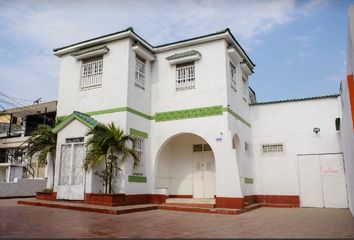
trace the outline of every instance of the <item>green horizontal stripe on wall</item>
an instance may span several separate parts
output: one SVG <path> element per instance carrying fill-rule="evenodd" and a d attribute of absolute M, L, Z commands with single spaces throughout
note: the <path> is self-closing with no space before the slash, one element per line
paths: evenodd
<path fill-rule="evenodd" d="M 131 175 L 129 176 L 128 177 L 128 182 L 142 183 L 146 183 L 147 181 L 147 177 L 143 176 L 135 176 Z"/>
<path fill-rule="evenodd" d="M 210 107 L 206 107 L 189 109 L 173 111 L 164 112 L 160 112 L 155 114 L 155 120 L 156 122 L 167 121 L 184 119 L 195 118 L 213 116 L 219 115 L 223 115 L 223 110 L 222 106 L 212 106 Z"/>
<path fill-rule="evenodd" d="M 141 131 L 131 128 L 130 129 L 130 135 L 138 136 L 146 139 L 148 138 L 148 133 Z"/>
<path fill-rule="evenodd" d="M 212 106 L 208 107 L 203 107 L 199 108 L 185 109 L 173 111 L 159 112 L 152 116 L 149 115 L 129 107 L 123 107 L 101 110 L 97 111 L 87 112 L 86 114 L 90 116 L 105 114 L 120 112 L 129 112 L 136 115 L 149 120 L 155 120 L 156 122 L 169 121 L 175 120 L 196 118 L 205 117 L 216 116 L 223 115 L 223 112 L 227 112 L 247 126 L 251 128 L 251 124 L 235 112 L 228 107 L 216 106 Z M 62 120 L 69 116 L 58 116 L 56 120 Z"/>
<path fill-rule="evenodd" d="M 253 184 L 253 178 L 251 178 L 245 177 L 244 179 L 244 183 L 247 184 Z"/>
<path fill-rule="evenodd" d="M 119 107 L 121 108 L 117 108 L 102 110 L 96 111 L 85 113 L 91 116 L 96 115 L 106 114 L 118 112 L 129 112 L 139 116 L 145 118 L 149 120 L 152 120 L 153 118 L 153 116 L 150 116 L 146 114 L 136 110 L 129 107 Z"/>
<path fill-rule="evenodd" d="M 251 128 L 251 124 L 243 118 L 228 107 L 223 109 L 225 110 L 223 111 L 226 111 L 236 118 L 238 120 L 239 120 L 247 126 Z"/>

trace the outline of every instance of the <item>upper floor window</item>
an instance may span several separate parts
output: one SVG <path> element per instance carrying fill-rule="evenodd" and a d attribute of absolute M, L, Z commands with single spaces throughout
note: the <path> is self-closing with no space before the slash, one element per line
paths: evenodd
<path fill-rule="evenodd" d="M 80 84 L 80 88 L 81 90 L 85 90 L 93 88 L 100 87 L 102 84 L 103 63 L 103 57 L 101 56 L 102 57 L 93 58 L 85 60 L 83 60 L 82 64 L 81 75 Z"/>
<path fill-rule="evenodd" d="M 144 89 L 145 87 L 145 60 L 137 56 L 136 58 L 135 73 L 135 85 L 140 87 Z"/>
<path fill-rule="evenodd" d="M 247 79 L 244 75 L 242 78 L 243 82 L 243 92 L 246 97 L 248 93 L 248 88 Z"/>
<path fill-rule="evenodd" d="M 230 71 L 231 83 L 231 87 L 235 92 L 236 90 L 236 68 L 230 61 Z"/>
<path fill-rule="evenodd" d="M 180 64 L 176 65 L 176 91 L 182 90 L 193 89 L 195 88 L 195 67 L 194 62 L 189 62 L 191 63 Z"/>

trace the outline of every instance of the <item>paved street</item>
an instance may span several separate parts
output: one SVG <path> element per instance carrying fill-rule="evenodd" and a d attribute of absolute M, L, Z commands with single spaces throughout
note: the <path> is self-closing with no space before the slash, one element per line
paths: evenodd
<path fill-rule="evenodd" d="M 111 215 L 41 207 L 16 205 L 17 199 L 0 200 L 0 236 L 5 238 L 10 237 L 129 237 L 206 237 L 210 238 L 225 237 L 330 237 L 338 238 L 343 237 L 354 237 L 354 222 L 348 209 L 319 209 L 303 208 L 293 209 L 271 208 L 261 208 L 239 215 L 223 215 L 199 213 L 193 213 L 157 210 L 120 215 Z"/>

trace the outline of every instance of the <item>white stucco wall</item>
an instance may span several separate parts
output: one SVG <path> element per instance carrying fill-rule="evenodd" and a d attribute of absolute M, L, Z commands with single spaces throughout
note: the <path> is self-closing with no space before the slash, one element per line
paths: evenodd
<path fill-rule="evenodd" d="M 103 56 L 103 67 L 102 86 L 103 87 L 84 91 L 80 91 L 81 60 L 77 60 L 69 54 L 65 55 L 60 58 L 60 65 L 57 112 L 57 116 L 62 116 L 71 114 L 73 110 L 84 112 L 88 112 L 123 107 L 127 105 L 128 74 L 129 54 L 129 48 L 130 40 L 127 38 L 119 41 L 108 43 L 105 45 L 111 50 Z"/>
<path fill-rule="evenodd" d="M 253 138 L 252 149 L 255 160 L 255 190 L 256 194 L 274 195 L 299 195 L 299 184 L 297 154 L 342 153 L 340 136 L 340 132 L 335 129 L 335 119 L 340 117 L 341 113 L 339 99 L 335 97 L 311 100 L 259 105 L 252 106 L 251 111 L 252 133 Z M 282 143 L 285 149 L 283 153 L 275 153 L 265 154 L 261 152 L 261 144 L 277 144 Z M 313 131 L 313 127 L 319 127 L 320 131 L 317 135 Z"/>
<path fill-rule="evenodd" d="M 18 179 L 18 181 L 16 182 L 12 182 L 0 183 L 0 198 L 3 197 L 12 197 L 31 196 L 35 196 L 37 191 L 41 191 L 45 189 L 47 180 L 43 179 Z"/>
<path fill-rule="evenodd" d="M 161 148 L 170 138 L 182 133 L 192 133 L 202 138 L 210 145 L 213 150 L 215 160 L 216 184 L 216 195 L 226 197 L 242 197 L 238 167 L 235 155 L 235 151 L 232 148 L 232 137 L 227 125 L 227 120 L 228 114 L 224 113 L 224 115 L 209 117 L 161 122 L 152 123 L 151 156 L 151 160 L 155 170 L 155 175 L 158 167 L 158 159 Z M 155 182 L 153 185 L 156 186 Z"/>
<path fill-rule="evenodd" d="M 194 108 L 221 105 L 226 106 L 227 100 L 225 85 L 226 85 L 225 54 L 226 49 L 224 40 L 216 41 L 173 50 L 157 54 L 156 59 L 153 64 L 152 69 L 153 72 L 151 81 L 152 87 L 152 113 Z M 175 65 L 170 65 L 168 61 L 165 58 L 174 54 L 188 51 L 190 50 L 196 50 L 200 52 L 201 56 L 200 60 L 195 61 L 195 89 L 176 91 L 175 87 L 176 75 Z"/>

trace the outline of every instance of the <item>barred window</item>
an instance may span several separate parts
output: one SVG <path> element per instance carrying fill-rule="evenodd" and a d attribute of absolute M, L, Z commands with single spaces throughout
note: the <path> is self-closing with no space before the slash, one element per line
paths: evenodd
<path fill-rule="evenodd" d="M 231 87 L 235 92 L 236 90 L 236 68 L 230 61 L 230 75 Z"/>
<path fill-rule="evenodd" d="M 212 151 L 212 150 L 209 144 L 194 144 L 193 147 L 193 152 L 199 152 Z"/>
<path fill-rule="evenodd" d="M 137 56 L 136 58 L 135 75 L 135 85 L 140 87 L 144 89 L 145 87 L 145 60 Z"/>
<path fill-rule="evenodd" d="M 249 151 L 249 143 L 247 142 L 244 143 L 245 151 Z"/>
<path fill-rule="evenodd" d="M 283 144 L 263 144 L 262 147 L 262 152 L 265 153 L 266 153 L 283 152 L 284 151 L 283 146 Z"/>
<path fill-rule="evenodd" d="M 242 78 L 243 82 L 243 92 L 244 96 L 247 96 L 248 92 L 247 79 L 247 78 L 243 76 Z"/>
<path fill-rule="evenodd" d="M 102 84 L 103 63 L 103 57 L 97 57 L 99 58 L 94 58 L 85 60 L 82 62 L 82 66 L 80 84 L 80 88 L 81 90 L 85 90 L 93 88 L 100 87 Z"/>
<path fill-rule="evenodd" d="M 196 88 L 195 87 L 195 67 L 194 62 L 189 62 L 191 63 L 188 63 L 176 65 L 176 91 L 192 89 Z"/>
<path fill-rule="evenodd" d="M 140 160 L 139 165 L 135 168 L 133 170 L 132 175 L 139 176 L 144 176 L 144 158 L 143 160 L 144 153 L 145 139 L 141 137 L 137 137 L 136 135 L 136 151 L 137 151 L 140 158 Z"/>

